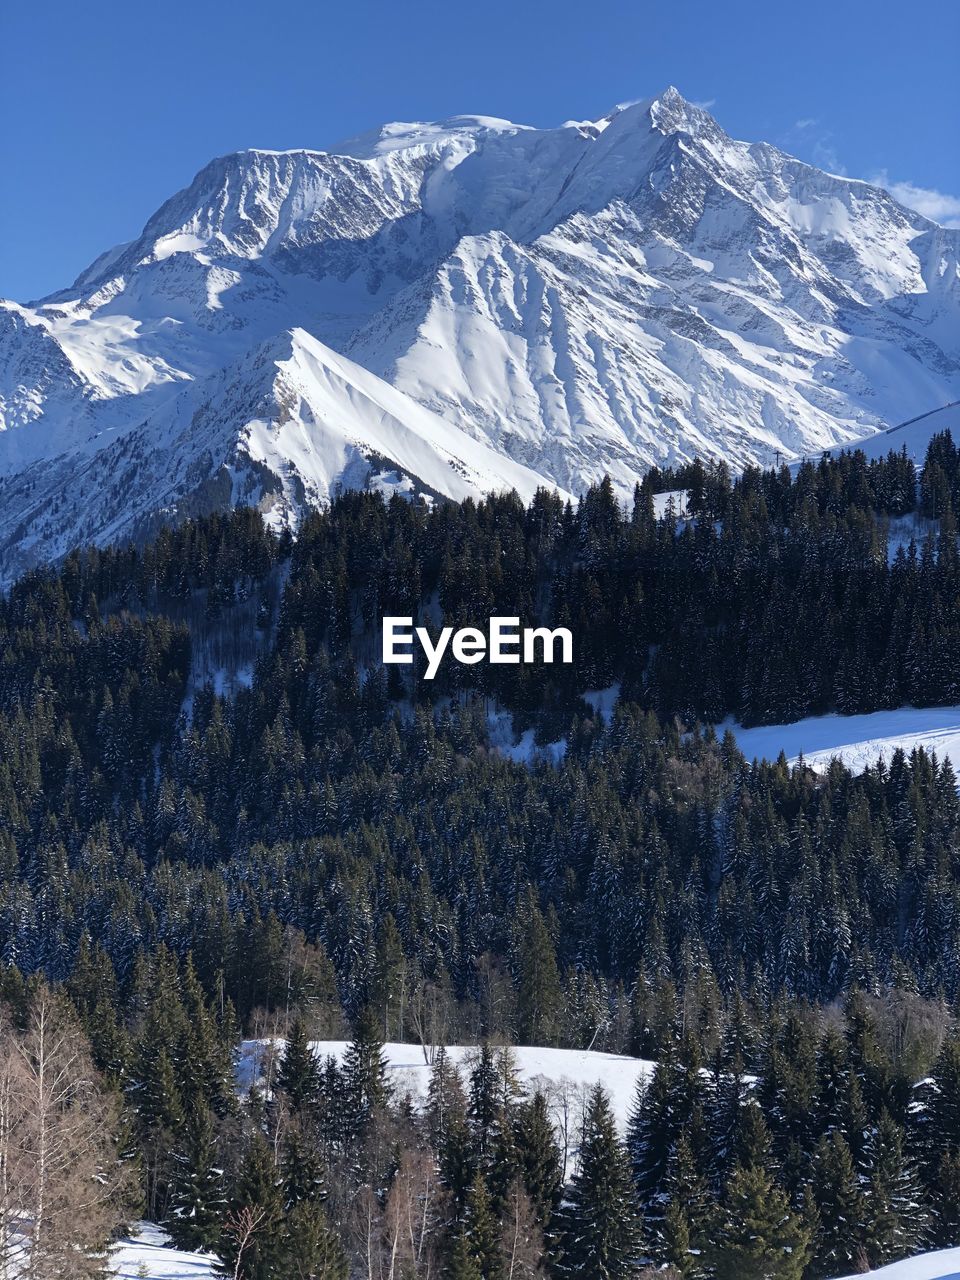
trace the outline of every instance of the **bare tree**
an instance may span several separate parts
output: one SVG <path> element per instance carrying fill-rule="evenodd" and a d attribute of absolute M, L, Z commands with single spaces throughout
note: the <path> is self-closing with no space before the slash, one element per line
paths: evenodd
<path fill-rule="evenodd" d="M 514 1180 L 509 1189 L 504 1207 L 501 1240 L 504 1280 L 534 1280 L 545 1275 L 543 1235 L 537 1223 L 531 1202 L 518 1180 Z"/>
<path fill-rule="evenodd" d="M 447 1044 L 451 1022 L 451 999 L 448 990 L 429 980 L 419 979 L 415 983 L 410 997 L 409 1016 L 415 1033 L 422 1050 L 426 1065 L 433 1065 L 438 1045 Z"/>
<path fill-rule="evenodd" d="M 233 1280 L 238 1280 L 242 1273 L 244 1258 L 266 1216 L 264 1208 L 252 1205 L 247 1205 L 230 1212 L 224 1224 L 224 1233 L 235 1245 L 236 1255 L 233 1273 Z"/>
<path fill-rule="evenodd" d="M 79 1280 L 99 1273 L 110 1236 L 122 1221 L 130 1196 L 130 1173 L 119 1159 L 117 1147 L 118 1101 L 102 1087 L 90 1060 L 82 1034 L 66 1004 L 42 991 L 36 1000 L 27 1031 L 22 1034 L 7 1025 L 0 1032 L 0 1212 L 3 1251 L 1 1276 L 23 1276 L 33 1280 Z"/>

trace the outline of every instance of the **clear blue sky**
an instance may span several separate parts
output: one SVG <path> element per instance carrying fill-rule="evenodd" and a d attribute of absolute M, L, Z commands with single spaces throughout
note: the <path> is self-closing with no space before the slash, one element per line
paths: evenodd
<path fill-rule="evenodd" d="M 66 284 L 99 252 L 136 234 L 153 210 L 215 155 L 243 147 L 322 147 L 388 119 L 432 119 L 470 111 L 540 125 L 599 116 L 618 102 L 652 95 L 673 82 L 687 98 L 708 103 L 723 127 L 735 136 L 769 140 L 827 168 L 927 189 L 926 207 L 943 219 L 960 220 L 960 154 L 960 5 L 954 0 L 808 0 L 793 5 L 775 0 L 490 0 L 283 1 L 221 0 L 22 0 L 0 7 L 0 295 L 24 301 Z"/>

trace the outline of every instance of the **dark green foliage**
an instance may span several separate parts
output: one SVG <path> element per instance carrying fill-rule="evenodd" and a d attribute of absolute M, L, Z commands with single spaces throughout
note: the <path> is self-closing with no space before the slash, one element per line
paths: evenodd
<path fill-rule="evenodd" d="M 568 1200 L 561 1212 L 562 1238 L 556 1272 L 561 1277 L 594 1277 L 598 1280 L 617 1280 L 637 1274 L 641 1254 L 640 1231 L 627 1155 L 617 1136 L 608 1098 L 601 1086 L 596 1085 L 591 1093 L 586 1114 L 577 1171 L 573 1177 Z"/>
<path fill-rule="evenodd" d="M 809 1231 L 797 1214 L 792 1211 L 785 1193 L 773 1183 L 769 1175 L 760 1165 L 737 1166 L 724 1190 L 707 1255 L 718 1280 L 801 1280 L 809 1257 Z"/>
<path fill-rule="evenodd" d="M 170 1203 L 166 1226 L 175 1244 L 185 1250 L 214 1250 L 220 1241 L 227 1200 L 224 1172 L 216 1144 L 213 1117 L 205 1107 L 193 1107 L 173 1155 Z"/>
<path fill-rule="evenodd" d="M 287 1039 L 277 1075 L 277 1087 L 284 1092 L 295 1112 L 303 1113 L 318 1103 L 321 1088 L 319 1067 L 308 1040 L 303 1019 L 298 1017 L 294 1021 Z"/>
<path fill-rule="evenodd" d="M 811 1190 L 818 1217 L 819 1227 L 815 1243 L 816 1274 L 825 1277 L 849 1274 L 862 1268 L 861 1263 L 866 1254 L 867 1206 L 849 1146 L 838 1129 L 822 1138 L 815 1149 L 811 1166 Z"/>
<path fill-rule="evenodd" d="M 514 1124 L 518 1170 L 523 1187 L 530 1200 L 536 1221 L 544 1231 L 548 1230 L 561 1198 L 563 1175 L 560 1154 L 545 1095 L 537 1090 L 530 1099 L 519 1107 Z"/>
<path fill-rule="evenodd" d="M 285 1219 L 282 1236 L 277 1248 L 277 1276 L 287 1280 L 349 1280 L 349 1263 L 338 1235 L 331 1228 L 322 1206 L 315 1202 L 304 1201 L 295 1205 Z"/>

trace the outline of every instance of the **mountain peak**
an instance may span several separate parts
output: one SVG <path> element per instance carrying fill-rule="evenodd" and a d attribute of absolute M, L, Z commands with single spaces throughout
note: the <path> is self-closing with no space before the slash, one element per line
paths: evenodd
<path fill-rule="evenodd" d="M 153 216 L 138 239 L 100 257 L 72 289 L 32 306 L 0 311 L 0 476 L 8 499 L 0 516 L 0 576 L 71 541 L 105 539 L 133 529 L 131 510 L 157 520 L 202 505 L 256 501 L 290 521 L 341 486 L 395 484 L 454 497 L 505 484 L 527 491 L 539 481 L 577 493 L 607 474 L 625 495 L 648 467 L 705 458 L 739 466 L 815 454 L 960 396 L 958 231 L 941 231 L 905 213 L 877 188 L 834 178 L 769 147 L 730 140 L 707 112 L 670 86 L 654 98 L 621 106 L 605 119 L 537 129 L 485 114 L 389 124 L 330 150 L 246 150 L 215 159 Z"/>
<path fill-rule="evenodd" d="M 664 133 L 685 132 L 696 134 L 703 132 L 719 132 L 719 127 L 714 119 L 706 109 L 684 98 L 674 86 L 670 85 L 658 96 L 651 101 L 648 108 L 651 120 L 655 127 Z"/>

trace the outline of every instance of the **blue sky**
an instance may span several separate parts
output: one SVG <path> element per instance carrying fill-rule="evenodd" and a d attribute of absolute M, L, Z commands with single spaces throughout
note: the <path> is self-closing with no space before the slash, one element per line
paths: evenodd
<path fill-rule="evenodd" d="M 801 5 L 768 0 L 632 0 L 487 0 L 479 4 L 440 0 L 228 2 L 112 0 L 23 0 L 0 9 L 0 296 L 26 300 L 67 284 L 103 249 L 134 236 L 154 209 L 215 155 L 243 147 L 321 147 L 389 119 L 433 119 L 471 111 L 543 126 L 601 115 L 617 102 L 647 97 L 673 82 L 687 98 L 704 102 L 733 136 L 773 141 L 807 160 L 856 177 L 881 178 L 931 215 L 960 224 L 960 78 L 957 74 L 960 10 L 956 0 L 930 0 L 922 6 L 884 0 L 807 0 Z"/>

